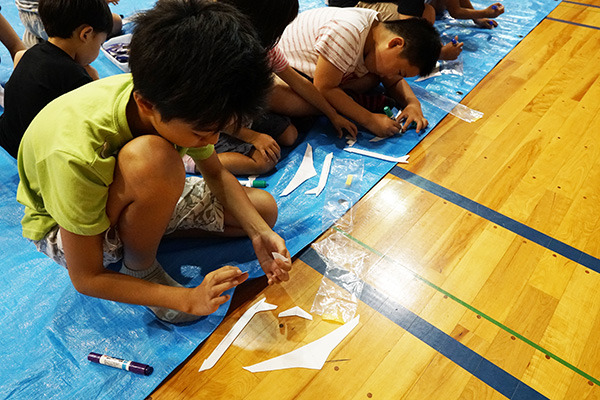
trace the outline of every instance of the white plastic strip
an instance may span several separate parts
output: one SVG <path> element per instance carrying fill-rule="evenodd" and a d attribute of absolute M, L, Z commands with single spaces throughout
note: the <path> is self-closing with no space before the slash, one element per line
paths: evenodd
<path fill-rule="evenodd" d="M 326 155 L 323 165 L 318 185 L 316 187 L 305 192 L 305 194 L 314 194 L 317 196 L 319 196 L 326 184 L 329 174 L 333 157 L 333 152 Z"/>
<path fill-rule="evenodd" d="M 367 156 L 384 160 L 399 163 L 408 163 L 408 158 L 411 156 L 407 155 L 400 157 L 394 157 L 385 155 L 378 153 L 373 152 L 366 150 L 355 148 L 347 148 L 342 149 L 345 151 L 358 154 Z"/>

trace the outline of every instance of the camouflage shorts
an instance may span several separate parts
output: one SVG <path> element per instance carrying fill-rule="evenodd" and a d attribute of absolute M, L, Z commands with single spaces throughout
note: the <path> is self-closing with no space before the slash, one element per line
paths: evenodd
<path fill-rule="evenodd" d="M 224 232 L 224 214 L 222 205 L 205 184 L 203 178 L 193 176 L 186 178 L 184 189 L 168 224 L 165 234 L 171 233 L 177 230 L 196 229 L 212 232 Z M 33 241 L 39 251 L 45 254 L 59 264 L 66 267 L 66 262 L 61 238 L 57 224 L 42 240 Z M 103 249 L 103 263 L 105 267 L 122 259 L 123 255 L 123 244 L 116 227 L 111 227 L 104 232 Z"/>

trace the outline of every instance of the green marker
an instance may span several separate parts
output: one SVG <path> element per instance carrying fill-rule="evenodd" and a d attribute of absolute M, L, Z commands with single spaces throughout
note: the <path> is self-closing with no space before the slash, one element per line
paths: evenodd
<path fill-rule="evenodd" d="M 401 111 L 399 111 L 395 118 L 391 110 L 388 106 L 385 106 L 383 109 L 384 113 L 390 118 L 396 120 L 399 115 L 400 115 Z M 416 129 L 417 125 L 417 124 L 414 120 L 409 126 L 407 129 Z"/>
<path fill-rule="evenodd" d="M 258 188 L 266 188 L 268 185 L 266 181 L 264 180 L 258 180 L 254 179 L 256 180 L 243 180 L 239 182 L 242 186 Z"/>
<path fill-rule="evenodd" d="M 391 109 L 387 106 L 386 105 L 383 109 L 384 112 L 389 118 L 394 119 L 393 113 L 392 113 Z"/>

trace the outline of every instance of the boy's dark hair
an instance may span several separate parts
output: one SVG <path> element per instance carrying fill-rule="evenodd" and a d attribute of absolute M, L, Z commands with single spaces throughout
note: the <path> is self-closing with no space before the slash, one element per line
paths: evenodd
<path fill-rule="evenodd" d="M 209 0 L 159 0 L 153 8 L 137 15 L 130 47 L 129 65 L 133 78 L 134 90 L 153 105 L 160 114 L 163 121 L 178 119 L 193 125 L 198 130 L 221 130 L 231 123 L 237 128 L 261 111 L 272 84 L 271 73 L 267 62 L 265 49 L 261 45 L 249 20 L 232 6 Z"/>
<path fill-rule="evenodd" d="M 389 21 L 384 22 L 384 26 L 395 35 L 404 39 L 405 43 L 403 54 L 410 63 L 418 68 L 421 76 L 428 75 L 434 68 L 439 57 L 441 49 L 441 43 L 439 33 L 428 21 L 423 18 L 409 18 L 409 19 Z"/>
<path fill-rule="evenodd" d="M 112 14 L 106 0 L 39 0 L 38 11 L 46 32 L 49 37 L 70 38 L 75 30 L 82 25 L 88 25 L 92 27 L 95 32 L 103 32 L 110 35 L 113 24 Z"/>
<path fill-rule="evenodd" d="M 258 33 L 262 43 L 266 49 L 270 49 L 274 47 L 283 33 L 286 27 L 297 17 L 299 10 L 299 4 L 298 0 L 219 0 L 222 2 L 230 4 L 234 6 L 250 19 Z"/>

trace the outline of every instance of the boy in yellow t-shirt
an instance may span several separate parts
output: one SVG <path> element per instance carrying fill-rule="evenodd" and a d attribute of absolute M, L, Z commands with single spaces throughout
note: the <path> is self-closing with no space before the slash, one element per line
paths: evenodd
<path fill-rule="evenodd" d="M 243 282 L 248 276 L 235 267 L 227 266 L 208 274 L 197 288 L 184 288 L 172 279 L 155 260 L 157 249 L 163 234 L 236 236 L 249 235 L 261 265 L 271 284 L 287 280 L 291 262 L 283 239 L 271 230 L 277 218 L 277 204 L 267 192 L 243 187 L 220 163 L 213 148 L 222 127 L 237 125 L 260 111 L 271 84 L 270 72 L 262 49 L 250 24 L 231 6 L 204 0 L 165 0 L 157 3 L 154 8 L 138 15 L 130 47 L 130 73 L 104 79 L 88 84 L 57 99 L 41 111 L 25 133 L 18 155 L 20 182 L 16 199 L 26 206 L 22 223 L 24 236 L 32 240 L 40 250 L 67 268 L 74 287 L 82 294 L 126 303 L 146 305 L 162 320 L 175 323 L 190 321 L 213 312 L 229 298 L 223 292 Z M 204 178 L 186 178 L 181 157 L 185 153 L 191 154 Z M 103 266 L 123 258 L 121 273 L 111 272 Z M 286 261 L 274 260 L 273 251 L 285 255 Z"/>

